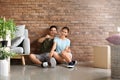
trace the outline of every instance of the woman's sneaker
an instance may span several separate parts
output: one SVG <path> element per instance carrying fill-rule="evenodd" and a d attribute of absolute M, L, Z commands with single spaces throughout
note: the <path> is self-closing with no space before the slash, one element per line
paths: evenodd
<path fill-rule="evenodd" d="M 51 57 L 53 58 L 50 58 L 50 65 L 52 68 L 56 67 L 57 62 L 56 62 L 55 58 Z"/>
<path fill-rule="evenodd" d="M 69 68 L 73 68 L 75 65 L 76 63 L 77 65 L 77 61 L 70 61 L 72 62 L 68 63 L 67 67 Z"/>

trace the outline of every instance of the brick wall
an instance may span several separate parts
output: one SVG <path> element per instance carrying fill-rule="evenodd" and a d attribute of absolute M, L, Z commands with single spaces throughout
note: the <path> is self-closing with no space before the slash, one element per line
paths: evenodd
<path fill-rule="evenodd" d="M 29 30 L 29 35 L 31 42 L 31 52 L 37 52 L 38 47 L 37 40 L 40 37 L 47 32 L 46 31 L 46 30 L 49 26 L 54 25 L 58 26 L 60 28 L 64 26 L 68 26 L 70 28 L 71 32 L 69 36 L 72 42 L 71 47 L 73 54 L 74 58 L 80 61 L 92 61 L 93 59 L 93 50 L 92 46 L 97 45 L 108 44 L 105 38 L 109 36 L 109 32 L 116 31 L 116 27 L 120 25 L 119 23 L 120 19 L 120 1 L 118 0 L 0 0 L 0 16 L 4 16 L 7 18 L 13 18 L 18 26 L 18 24 L 25 24 L 26 26 Z"/>

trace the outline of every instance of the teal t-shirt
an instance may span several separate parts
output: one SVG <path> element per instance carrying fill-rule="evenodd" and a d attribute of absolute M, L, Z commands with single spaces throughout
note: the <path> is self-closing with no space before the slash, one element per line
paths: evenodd
<path fill-rule="evenodd" d="M 56 53 L 57 51 L 60 55 L 61 51 L 63 51 L 66 47 L 70 47 L 70 40 L 66 38 L 67 39 L 60 39 L 59 37 L 55 37 L 54 40 L 54 41 L 56 44 Z"/>

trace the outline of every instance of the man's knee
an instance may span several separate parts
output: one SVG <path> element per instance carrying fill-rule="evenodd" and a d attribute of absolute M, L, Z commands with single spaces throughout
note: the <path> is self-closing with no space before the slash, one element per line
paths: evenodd
<path fill-rule="evenodd" d="M 34 54 L 30 54 L 29 57 L 30 59 L 35 58 L 35 55 Z"/>

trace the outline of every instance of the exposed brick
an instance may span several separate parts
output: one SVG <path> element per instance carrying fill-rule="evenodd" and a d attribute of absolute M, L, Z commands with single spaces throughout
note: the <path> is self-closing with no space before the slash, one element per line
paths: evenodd
<path fill-rule="evenodd" d="M 4 16 L 7 18 L 13 18 L 18 26 L 20 24 L 25 24 L 29 31 L 29 35 L 31 42 L 31 53 L 33 53 L 37 52 L 38 48 L 37 39 L 46 33 L 47 28 L 49 28 L 49 26 L 54 25 L 58 26 L 59 29 L 64 26 L 68 26 L 70 29 L 70 33 L 69 37 L 72 43 L 71 42 L 71 47 L 73 54 L 74 59 L 76 59 L 80 61 L 92 61 L 93 59 L 93 55 L 92 46 L 97 45 L 108 44 L 106 40 L 105 39 L 109 36 L 109 32 L 111 32 L 116 31 L 116 27 L 119 26 L 120 16 L 119 8 L 120 10 L 120 1 L 118 0 L 109 0 L 111 1 L 105 0 L 0 0 L 0 8 L 1 8 L 0 12 L 0 16 Z"/>

